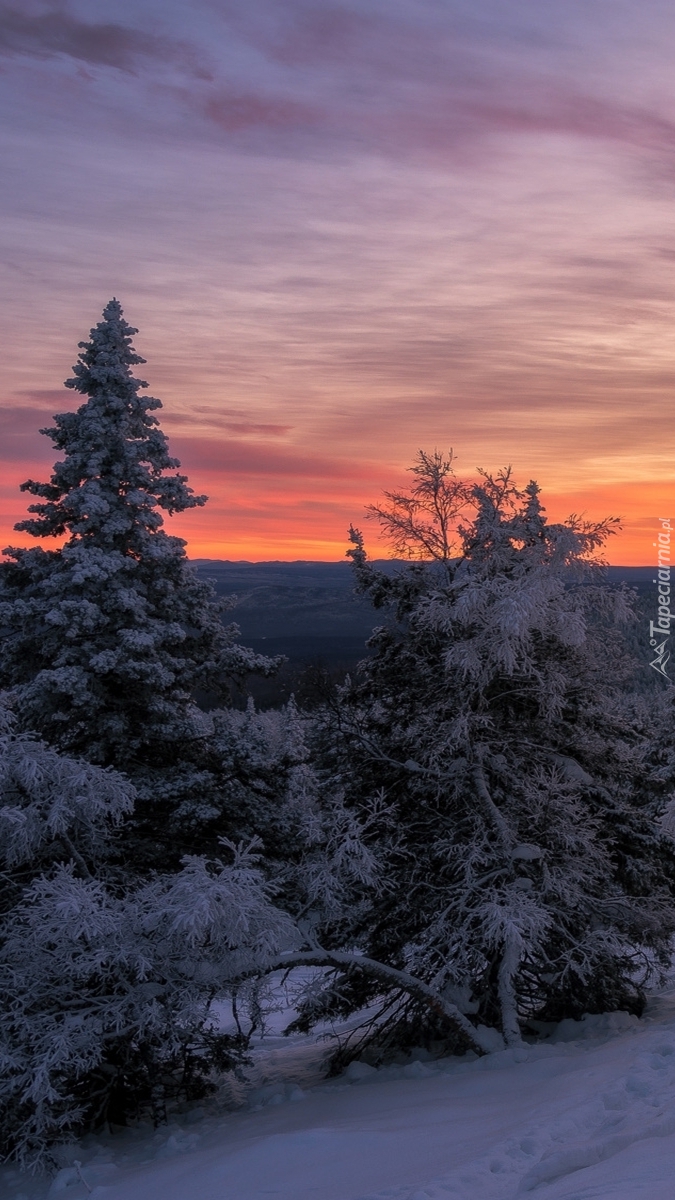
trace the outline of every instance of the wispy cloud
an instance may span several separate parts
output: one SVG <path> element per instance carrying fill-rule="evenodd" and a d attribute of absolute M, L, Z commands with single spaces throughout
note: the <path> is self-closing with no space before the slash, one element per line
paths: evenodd
<path fill-rule="evenodd" d="M 143 59 L 178 62 L 202 78 L 209 78 L 209 72 L 197 65 L 195 53 L 189 42 L 156 35 L 138 26 L 107 22 L 85 21 L 67 12 L 61 4 L 48 7 L 47 11 L 31 14 L 23 7 L 0 3 L 0 55 L 8 56 L 21 55 L 45 59 L 62 55 L 93 66 L 111 67 L 123 71 L 133 71 Z"/>
<path fill-rule="evenodd" d="M 576 28 L 573 10 L 566 29 L 557 21 L 534 20 L 527 4 L 514 4 L 510 22 L 498 5 L 480 19 L 459 4 L 445 10 L 430 4 L 395 3 L 369 6 L 347 3 L 318 4 L 310 0 L 283 0 L 279 3 L 226 7 L 226 20 L 236 42 L 261 56 L 251 61 L 251 77 L 258 80 L 259 91 L 232 92 L 214 80 L 215 93 L 203 104 L 203 112 L 225 131 L 240 134 L 245 128 L 314 133 L 340 146 L 367 147 L 388 154 L 478 152 L 487 140 L 505 136 L 553 135 L 619 143 L 646 152 L 671 154 L 675 148 L 675 122 L 672 113 L 639 101 L 640 88 L 607 89 L 604 79 L 582 68 L 595 35 L 603 52 L 601 22 L 594 29 Z"/>
<path fill-rule="evenodd" d="M 289 434 L 293 427 L 289 425 L 238 419 L 233 420 L 219 412 L 205 406 L 197 406 L 185 412 L 172 412 L 169 417 L 171 426 L 194 428 L 204 426 L 216 430 L 221 430 L 239 437 L 283 438 Z"/>

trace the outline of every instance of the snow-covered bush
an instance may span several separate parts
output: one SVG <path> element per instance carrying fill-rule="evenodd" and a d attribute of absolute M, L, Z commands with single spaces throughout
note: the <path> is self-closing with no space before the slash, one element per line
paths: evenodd
<path fill-rule="evenodd" d="M 133 809 L 134 792 L 128 781 L 110 769 L 105 770 L 60 754 L 33 735 L 16 733 L 16 721 L 4 698 L 0 696 L 0 861 L 2 868 L 0 879 L 0 911 L 13 905 L 33 878 L 57 864 L 73 862 L 84 876 L 100 867 L 110 855 L 113 832 Z"/>
<path fill-rule="evenodd" d="M 211 1013 L 214 998 L 226 995 L 232 984 L 259 971 L 298 942 L 291 920 L 273 905 L 256 857 L 256 845 L 223 847 L 228 860 L 188 855 L 177 872 L 136 880 L 124 871 L 116 828 L 133 808 L 133 789 L 119 774 L 65 757 L 32 736 L 13 733 L 11 715 L 0 708 L 0 880 L 0 1140 L 2 1152 L 30 1165 L 48 1161 L 50 1145 L 106 1120 L 120 1122 L 144 1110 L 159 1114 L 168 1096 L 203 1094 L 216 1072 L 238 1063 L 244 1048 L 242 1038 L 222 1035 Z"/>
<path fill-rule="evenodd" d="M 648 738 L 623 701 L 620 684 L 626 661 L 618 626 L 631 615 L 629 597 L 604 585 L 593 557 L 612 524 L 548 524 L 534 484 L 519 492 L 507 472 L 469 487 L 454 480 L 450 459 L 421 455 L 411 498 L 392 495 L 388 507 L 374 510 L 401 549 L 424 559 L 394 576 L 377 571 L 367 560 L 360 533 L 353 534 L 357 584 L 389 617 L 370 639 L 371 654 L 323 718 L 323 777 L 325 789 L 339 788 L 346 810 L 354 815 L 378 864 L 377 886 L 359 882 L 337 920 L 324 920 L 317 932 L 323 946 L 357 947 L 373 959 L 407 971 L 459 1006 L 472 1022 L 500 1029 L 508 1041 L 517 1041 L 523 1021 L 619 1008 L 640 1011 L 645 983 L 668 963 L 675 920 L 675 861 L 672 844 L 658 827 L 643 767 Z M 314 1011 L 352 1011 L 382 991 L 382 985 L 354 972 L 338 977 Z M 384 989 L 393 1038 L 419 1037 L 421 1017 L 407 999 L 398 1009 Z"/>
<path fill-rule="evenodd" d="M 211 1005 L 241 976 L 248 976 L 294 944 L 293 925 L 271 902 L 252 853 L 239 847 L 231 864 L 188 857 L 181 871 L 120 894 L 96 879 L 78 878 L 75 866 L 60 866 L 48 877 L 39 877 L 5 919 L 0 954 L 0 1121 L 5 1149 L 27 1164 L 44 1160 L 50 1145 L 105 1121 L 121 1123 L 146 1111 L 160 1117 L 169 1097 L 204 1095 L 217 1072 L 241 1061 L 241 1040 L 220 1032 Z"/>

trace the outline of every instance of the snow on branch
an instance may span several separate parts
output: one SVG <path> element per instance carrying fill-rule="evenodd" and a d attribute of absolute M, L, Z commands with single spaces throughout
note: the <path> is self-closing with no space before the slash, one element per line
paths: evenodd
<path fill-rule="evenodd" d="M 447 1001 L 421 980 L 405 972 L 364 956 L 318 948 L 307 951 L 296 951 L 283 954 L 266 968 L 266 973 L 303 966 L 327 967 L 343 971 L 361 970 L 390 987 L 398 987 L 450 1022 L 469 1042 L 472 1048 L 480 1054 L 492 1052 L 495 1044 L 493 1031 L 486 1031 L 487 1037 L 481 1028 L 476 1028 L 455 1005 Z"/>

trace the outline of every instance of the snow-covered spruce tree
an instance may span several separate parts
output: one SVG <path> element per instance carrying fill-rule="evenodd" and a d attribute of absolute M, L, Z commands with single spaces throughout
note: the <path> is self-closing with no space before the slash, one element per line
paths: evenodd
<path fill-rule="evenodd" d="M 376 887 L 360 881 L 336 920 L 325 919 L 315 930 L 318 945 L 345 950 L 357 946 L 366 956 L 424 980 L 437 996 L 456 1003 L 474 1024 L 498 1029 L 509 1043 L 519 1040 L 523 1023 L 618 1008 L 641 1011 L 644 984 L 669 962 L 675 919 L 675 859 L 672 842 L 661 833 L 644 773 L 646 738 L 622 699 L 621 678 L 626 664 L 619 624 L 630 617 L 630 597 L 605 585 L 594 555 L 612 530 L 612 522 L 547 524 L 535 483 L 518 491 L 507 471 L 469 486 L 453 478 L 451 457 L 419 455 L 414 492 L 373 510 L 398 549 L 421 559 L 392 578 L 369 564 L 359 532 L 352 532 L 357 587 L 389 616 L 369 641 L 371 654 L 322 720 L 325 788 L 340 786 L 345 808 L 356 816 L 378 868 Z M 370 1025 L 369 1036 L 391 1044 L 442 1034 L 443 1022 L 429 1024 L 429 1010 L 359 971 L 337 974 L 306 1008 L 306 1017 L 352 1011 L 383 995 L 382 1020 Z M 454 546 L 447 533 L 450 519 L 456 528 Z"/>
<path fill-rule="evenodd" d="M 113 299 L 82 349 L 68 386 L 88 398 L 76 411 L 57 415 L 53 427 L 43 430 L 62 454 L 48 483 L 27 482 L 22 488 L 38 498 L 17 528 L 39 538 L 67 537 L 62 549 L 9 549 L 0 570 L 0 685 L 11 688 L 20 722 L 59 748 L 136 774 L 140 794 L 163 802 L 164 812 L 189 807 L 196 790 L 212 797 L 212 811 L 223 807 L 221 768 L 206 736 L 211 726 L 194 702 L 199 687 L 227 695 L 227 681 L 252 670 L 271 671 L 275 664 L 236 644 L 236 627 L 223 625 L 220 606 L 209 584 L 199 579 L 185 557 L 185 542 L 164 532 L 161 511 L 179 512 L 204 503 L 206 497 L 194 496 L 171 455 L 155 414 L 161 401 L 142 395 L 146 382 L 134 377 L 131 368 L 144 361 L 130 345 L 135 330 L 124 320 L 119 302 Z M 219 833 L 236 833 L 221 820 Z"/>
<path fill-rule="evenodd" d="M 292 922 L 272 904 L 253 847 L 228 846 L 220 857 L 186 856 L 179 871 L 129 884 L 115 862 L 114 843 L 133 805 L 133 789 L 118 773 L 67 757 L 33 737 L 15 732 L 10 714 L 0 706 L 0 1153 L 29 1166 L 50 1165 L 55 1145 L 108 1121 L 119 1123 L 145 1113 L 160 1116 L 167 1101 L 204 1095 L 218 1082 L 219 1074 L 241 1062 L 246 1037 L 222 1033 L 212 1013 L 213 1001 L 237 986 L 240 1008 L 246 1009 L 246 988 L 240 983 L 298 943 Z"/>
<path fill-rule="evenodd" d="M 58 745 L 102 763 L 117 763 L 156 743 L 167 744 L 202 732 L 202 721 L 192 699 L 196 688 L 263 665 L 235 643 L 232 629 L 224 628 L 211 586 L 196 577 L 186 558 L 183 540 L 164 533 L 160 508 L 174 514 L 205 503 L 205 496 L 194 496 L 183 475 L 169 473 L 180 464 L 168 454 L 167 441 L 154 414 L 162 402 L 139 393 L 148 384 L 132 375 L 130 368 L 145 361 L 131 347 L 132 329 L 123 318 L 120 304 L 113 298 L 82 350 L 67 386 L 89 397 L 77 411 L 56 415 L 54 427 L 43 430 L 62 454 L 49 483 L 26 482 L 21 488 L 40 498 L 29 510 L 36 515 L 16 527 L 37 537 L 69 537 L 62 550 L 10 549 L 2 569 L 2 682 L 14 688 L 16 709 L 24 723 Z"/>

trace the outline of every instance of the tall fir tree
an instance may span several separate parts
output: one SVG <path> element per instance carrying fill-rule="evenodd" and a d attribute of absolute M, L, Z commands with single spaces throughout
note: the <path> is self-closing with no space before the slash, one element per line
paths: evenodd
<path fill-rule="evenodd" d="M 140 394 L 147 385 L 131 373 L 140 362 L 119 303 L 111 300 L 66 385 L 88 398 L 76 411 L 58 415 L 46 432 L 62 455 L 48 483 L 29 481 L 22 488 L 37 499 L 18 529 L 39 538 L 66 538 L 60 549 L 9 549 L 0 570 L 0 684 L 9 690 L 0 704 L 0 1152 L 34 1165 L 49 1161 L 50 1144 L 108 1121 L 154 1109 L 158 1116 L 166 1099 L 208 1092 L 216 1072 L 240 1062 L 246 1038 L 223 1035 L 211 1010 L 214 999 L 236 986 L 245 1008 L 241 977 L 264 971 L 271 958 L 298 941 L 291 920 L 274 906 L 258 860 L 256 832 L 280 785 L 263 762 L 255 715 L 224 711 L 210 717 L 194 701 L 199 688 L 227 697 L 231 678 L 274 669 L 276 663 L 237 645 L 237 627 L 223 625 L 221 603 L 187 561 L 184 542 L 163 532 L 162 510 L 171 514 L 205 503 L 189 489 L 154 415 L 161 402 Z"/>
<path fill-rule="evenodd" d="M 189 811 L 196 786 L 221 834 L 238 832 L 223 817 L 223 759 L 208 740 L 213 725 L 194 701 L 200 687 L 223 697 L 232 678 L 257 670 L 269 673 L 276 664 L 236 644 L 237 627 L 223 625 L 220 605 L 209 583 L 199 579 L 186 557 L 185 542 L 164 532 L 162 510 L 170 514 L 205 504 L 205 496 L 194 496 L 170 451 L 155 414 L 162 402 L 141 393 L 148 385 L 131 371 L 144 361 L 131 346 L 135 330 L 124 319 L 119 301 L 112 299 L 82 350 L 67 387 L 88 398 L 76 411 L 56 415 L 53 426 L 43 430 L 62 454 L 48 483 L 29 481 L 22 488 L 38 499 L 16 528 L 38 538 L 67 538 L 60 549 L 8 549 L 0 571 L 0 685 L 12 690 L 14 707 L 23 728 L 34 730 L 54 746 L 102 765 L 112 765 L 134 776 L 141 800 L 164 801 L 165 812 Z"/>

